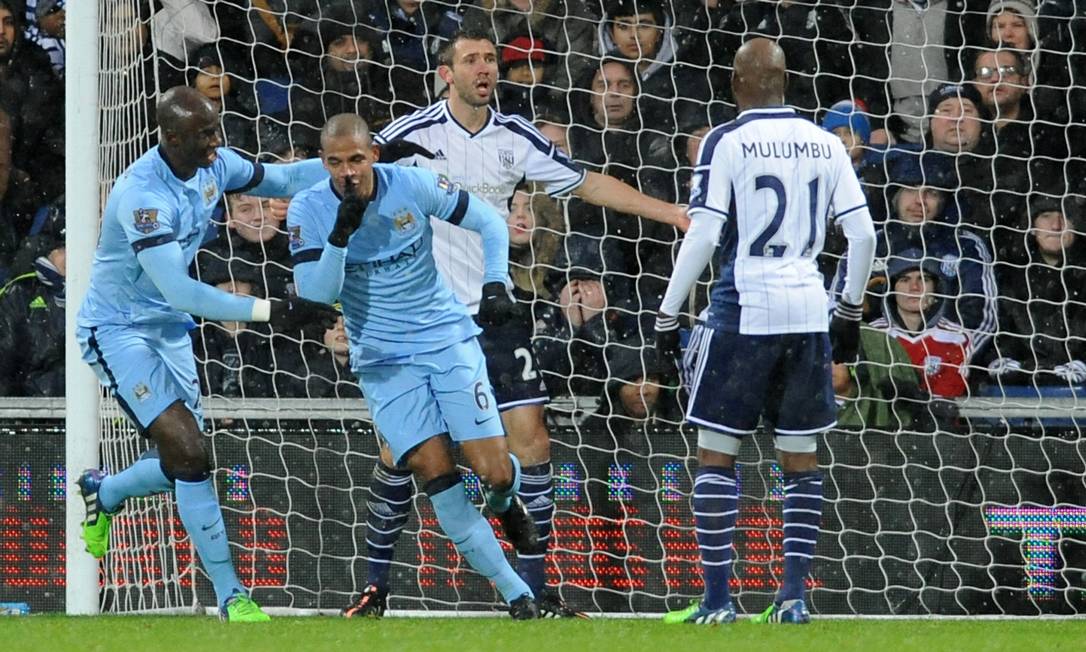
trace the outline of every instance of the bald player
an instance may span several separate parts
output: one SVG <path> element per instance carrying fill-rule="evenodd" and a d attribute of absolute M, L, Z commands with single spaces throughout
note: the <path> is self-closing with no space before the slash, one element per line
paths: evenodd
<path fill-rule="evenodd" d="M 80 309 L 76 332 L 83 356 L 143 436 L 150 438 L 155 446 L 130 467 L 112 476 L 97 469 L 86 470 L 77 481 L 88 510 L 82 532 L 89 553 L 100 559 L 108 551 L 111 519 L 128 498 L 175 491 L 177 510 L 216 592 L 221 619 L 231 622 L 259 622 L 269 618 L 248 595 L 235 573 L 202 429 L 199 385 L 189 333 L 195 326 L 192 315 L 218 321 L 270 322 L 277 331 L 296 331 L 309 322 L 333 322 L 339 315 L 332 307 L 296 298 L 269 300 L 233 295 L 192 279 L 187 272 L 205 235 L 214 206 L 226 192 L 272 197 L 290 196 L 327 176 L 319 160 L 267 166 L 247 161 L 221 145 L 218 110 L 204 97 L 188 87 L 176 87 L 163 94 L 156 108 L 161 140 L 136 161 L 115 181 L 104 211 L 88 292 Z"/>
<path fill-rule="evenodd" d="M 704 599 L 665 617 L 668 623 L 720 624 L 734 621 L 735 611 L 729 591 L 734 533 L 739 506 L 734 464 L 743 438 L 757 430 L 760 419 L 771 432 L 784 475 L 784 580 L 772 604 L 754 621 L 770 623 L 808 623 L 804 591 L 821 521 L 822 481 L 817 462 L 818 436 L 836 423 L 830 361 L 850 363 L 856 358 L 863 291 L 872 263 L 876 237 L 867 205 L 842 142 L 784 106 L 786 72 L 784 52 L 771 40 L 759 38 L 747 42 L 736 53 L 731 82 L 740 114 L 734 121 L 711 130 L 702 141 L 690 194 L 691 227 L 684 240 L 656 324 L 657 351 L 672 365 L 679 354 L 678 316 L 693 285 L 721 242 L 721 267 L 705 321 L 694 328 L 686 355 L 685 379 L 689 387 L 687 419 L 698 427 L 698 467 L 694 483 L 693 509 L 705 587 Z M 833 218 L 847 236 L 849 273 L 843 295 L 830 320 L 827 294 L 816 261 L 823 245 L 827 220 Z"/>

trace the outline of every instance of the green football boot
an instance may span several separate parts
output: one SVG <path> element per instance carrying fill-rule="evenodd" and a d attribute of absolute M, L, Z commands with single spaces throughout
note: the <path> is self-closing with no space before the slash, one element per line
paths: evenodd
<path fill-rule="evenodd" d="M 81 474 L 76 483 L 84 500 L 86 509 L 86 515 L 82 525 L 82 532 L 81 537 L 85 542 L 87 552 L 97 559 L 101 559 L 108 552 L 110 544 L 110 531 L 112 515 L 103 509 L 98 498 L 98 494 L 101 482 L 108 475 L 99 469 L 88 469 Z"/>
<path fill-rule="evenodd" d="M 267 622 L 271 619 L 248 595 L 238 592 L 228 599 L 224 606 L 220 607 L 220 620 L 231 623 L 244 622 L 254 623 L 259 622 Z"/>
<path fill-rule="evenodd" d="M 697 624 L 712 625 L 729 624 L 735 621 L 736 617 L 734 606 L 730 603 L 719 609 L 711 609 L 702 606 L 701 601 L 695 599 L 686 609 L 668 612 L 663 619 L 666 624 Z"/>

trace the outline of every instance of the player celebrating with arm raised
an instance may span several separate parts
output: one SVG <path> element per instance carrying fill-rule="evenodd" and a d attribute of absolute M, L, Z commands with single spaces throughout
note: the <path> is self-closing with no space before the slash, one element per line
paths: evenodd
<path fill-rule="evenodd" d="M 84 357 L 143 435 L 152 439 L 156 447 L 126 470 L 109 476 L 96 469 L 85 471 L 77 482 L 88 508 L 82 532 L 89 553 L 100 559 L 108 551 L 111 517 L 127 499 L 175 490 L 178 513 L 214 586 L 223 620 L 259 622 L 269 619 L 249 597 L 235 574 L 203 434 L 198 380 L 189 332 L 195 325 L 190 315 L 216 320 L 269 322 L 287 330 L 315 321 L 334 322 L 338 314 L 328 306 L 297 299 L 273 301 L 233 295 L 189 278 L 188 270 L 207 229 L 212 212 L 224 192 L 243 192 L 259 196 L 289 196 L 327 175 L 317 160 L 266 166 L 250 163 L 221 145 L 218 112 L 207 99 L 188 87 L 175 87 L 164 94 L 156 107 L 161 141 L 130 166 L 116 181 L 106 204 L 88 292 L 79 312 L 77 335 Z"/>
<path fill-rule="evenodd" d="M 784 477 L 784 580 L 773 603 L 756 621 L 808 623 L 804 589 L 821 521 L 822 481 L 817 465 L 818 435 L 836 424 L 830 361 L 851 362 L 856 358 L 863 292 L 873 260 L 875 234 L 866 202 L 842 142 L 783 106 L 786 75 L 784 52 L 769 39 L 748 40 L 735 54 L 732 86 L 740 112 L 736 120 L 709 131 L 701 145 L 690 196 L 691 227 L 684 240 L 656 324 L 658 353 L 671 365 L 679 354 L 678 313 L 719 242 L 722 250 L 721 271 L 712 293 L 706 324 L 695 327 L 687 356 L 688 420 L 698 426 L 698 466 L 694 483 L 693 509 L 705 587 L 704 599 L 665 617 L 666 622 L 710 624 L 733 622 L 735 613 L 729 591 L 734 533 L 738 512 L 738 495 L 734 465 L 743 437 L 756 431 L 760 418 L 772 432 Z M 824 242 L 826 217 L 832 213 L 848 239 L 849 274 L 842 301 L 828 321 L 828 299 L 816 261 Z"/>
<path fill-rule="evenodd" d="M 552 196 L 572 194 L 594 204 L 684 228 L 689 224 L 683 208 L 647 196 L 615 178 L 582 169 L 522 117 L 497 113 L 490 108 L 498 78 L 497 50 L 491 36 L 484 32 L 457 32 L 442 48 L 438 73 L 449 88 L 449 98 L 390 123 L 375 139 L 381 146 L 399 139 L 420 145 L 435 155 L 404 160 L 447 176 L 453 182 L 483 199 L 504 216 L 517 184 L 523 181 L 542 183 Z M 543 405 L 549 399 L 532 355 L 533 320 L 530 314 L 491 310 L 495 297 L 506 295 L 511 285 L 506 277 L 483 280 L 483 250 L 477 234 L 434 222 L 434 256 L 440 273 L 460 301 L 465 304 L 483 329 L 480 339 L 511 449 L 524 464 L 520 495 L 531 512 L 541 535 L 536 547 L 517 547 L 518 570 L 539 598 L 544 617 L 583 616 L 565 606 L 556 594 L 545 590 L 545 557 L 551 534 L 554 506 L 549 434 L 543 420 Z M 387 598 L 389 571 L 396 540 L 407 521 L 412 490 L 405 471 L 388 464 L 387 455 L 370 483 L 371 500 L 390 509 L 369 510 L 367 545 L 370 583 L 345 615 L 381 616 Z"/>
<path fill-rule="evenodd" d="M 485 282 L 503 282 L 508 267 L 508 231 L 504 221 L 490 206 L 455 186 L 446 178 L 418 168 L 374 164 L 379 153 L 365 122 L 356 115 L 340 114 L 330 119 L 321 133 L 321 156 L 332 177 L 295 196 L 288 213 L 295 281 L 301 296 L 328 303 L 340 299 L 349 338 L 352 368 L 359 379 L 377 429 L 396 463 L 406 463 L 430 498 L 441 527 L 474 569 L 495 583 L 516 619 L 536 618 L 539 614 L 532 591 L 510 566 L 490 526 L 468 498 L 447 441 L 451 436 L 482 483 L 488 508 L 498 516 L 510 541 L 519 548 L 536 546 L 538 536 L 531 517 L 516 494 L 520 481 L 519 461 L 509 452 L 477 337 L 478 327 L 438 274 L 431 251 L 433 234 L 430 217 L 476 232 L 482 239 Z M 503 293 L 483 299 L 484 306 L 506 311 L 511 300 Z"/>

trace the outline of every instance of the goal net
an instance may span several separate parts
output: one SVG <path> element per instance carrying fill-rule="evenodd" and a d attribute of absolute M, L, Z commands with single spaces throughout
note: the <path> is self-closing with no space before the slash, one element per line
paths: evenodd
<path fill-rule="evenodd" d="M 1084 362 L 1080 256 L 1081 200 L 1082 41 L 1073 3 L 1006 2 L 1023 21 L 977 2 L 619 2 L 555 0 L 288 2 L 114 0 L 101 4 L 101 182 L 104 188 L 155 140 L 153 99 L 172 84 L 191 84 L 220 105 L 225 144 L 266 163 L 315 156 L 320 126 L 333 114 L 358 111 L 376 127 L 438 99 L 445 86 L 435 74 L 439 44 L 460 27 L 486 27 L 500 41 L 497 109 L 522 115 L 587 169 L 608 173 L 666 201 L 686 202 L 698 142 L 708 129 L 735 117 L 729 70 L 736 47 L 755 34 L 778 36 L 790 63 L 789 105 L 858 139 L 855 162 L 880 226 L 880 271 L 892 276 L 895 228 L 938 211 L 942 231 L 907 236 L 948 283 L 931 288 L 950 323 L 923 336 L 869 313 L 862 361 L 841 381 L 842 428 L 826 434 L 820 447 L 826 498 L 808 605 L 818 614 L 1071 614 L 1086 611 L 1086 458 L 1082 441 Z M 547 383 L 557 512 L 546 576 L 572 607 L 594 612 L 655 614 L 702 593 L 690 498 L 697 435 L 683 423 L 684 392 L 656 367 L 651 324 L 670 273 L 680 234 L 646 220 L 547 195 L 532 185 L 512 205 L 512 276 L 537 328 L 522 374 Z M 300 340 L 247 324 L 203 323 L 194 335 L 219 493 L 239 574 L 261 605 L 301 610 L 338 610 L 366 585 L 366 491 L 378 451 L 371 420 L 343 358 L 341 332 L 309 332 Z M 109 611 L 186 610 L 215 601 L 168 496 L 132 501 L 114 523 L 112 550 L 102 565 L 102 608 Z M 228 196 L 194 268 L 201 279 L 230 291 L 263 296 L 291 287 L 284 202 Z M 781 475 L 768 434 L 746 441 L 739 459 L 740 505 L 733 590 L 741 612 L 754 613 L 768 604 L 782 577 Z M 459 558 L 424 497 L 417 497 L 393 565 L 391 609 L 445 612 L 494 610 L 500 597 Z M 148 449 L 106 395 L 99 415 L 103 464 L 117 471 Z M 716 272 L 707 271 L 686 308 L 684 331 L 705 307 Z M 829 287 L 840 263 L 841 237 L 831 232 L 822 262 Z M 876 314 L 896 292 L 893 276 L 868 294 Z M 952 131 L 961 144 L 958 155 L 935 154 Z M 940 95 L 940 86 L 963 80 L 977 83 Z M 1000 99 L 1004 91 L 1027 98 L 1017 105 Z M 983 45 L 992 37 L 1006 41 L 997 53 Z M 1056 246 L 1037 234 L 1061 232 Z"/>

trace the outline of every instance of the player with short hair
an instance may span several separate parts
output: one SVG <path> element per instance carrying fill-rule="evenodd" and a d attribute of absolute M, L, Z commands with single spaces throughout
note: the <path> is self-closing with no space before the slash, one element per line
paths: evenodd
<path fill-rule="evenodd" d="M 438 74 L 449 87 L 449 98 L 391 122 L 375 138 L 381 144 L 397 139 L 415 143 L 433 152 L 434 158 L 403 159 L 438 173 L 486 201 L 504 217 L 515 188 L 522 180 L 542 184 L 551 196 L 576 195 L 591 203 L 685 228 L 688 223 L 684 208 L 647 196 L 613 177 L 583 170 L 522 117 L 498 113 L 490 108 L 498 76 L 497 50 L 490 34 L 478 31 L 462 31 L 453 35 L 440 52 Z M 511 285 L 507 277 L 484 281 L 482 249 L 478 235 L 434 221 L 434 257 L 442 277 L 483 328 L 480 339 L 511 449 L 524 464 L 520 494 L 540 529 L 539 545 L 529 548 L 517 547 L 518 570 L 539 597 L 544 616 L 581 617 L 545 588 L 545 556 L 550 542 L 554 507 L 549 434 L 543 419 L 543 405 L 549 400 L 531 348 L 534 323 L 530 314 L 517 313 L 511 319 L 497 319 L 484 308 L 496 297 L 506 295 Z M 379 616 L 384 612 L 394 546 L 408 518 L 412 490 L 405 471 L 392 465 L 385 455 L 370 485 L 370 502 L 388 509 L 369 510 L 367 544 L 369 584 L 345 615 Z"/>
<path fill-rule="evenodd" d="M 678 316 L 691 288 L 721 243 L 721 273 L 713 289 L 705 323 L 695 326 L 685 360 L 689 393 L 687 419 L 698 426 L 698 467 L 694 482 L 693 510 L 705 584 L 704 599 L 664 617 L 670 623 L 726 624 L 736 618 L 729 587 L 738 503 L 735 462 L 743 437 L 756 431 L 761 418 L 772 432 L 784 477 L 784 580 L 773 602 L 757 622 L 808 623 L 804 588 L 821 521 L 822 481 L 817 464 L 818 435 L 836 424 L 836 408 L 831 379 L 831 362 L 854 362 L 857 351 L 862 298 L 873 258 L 875 233 L 865 199 L 842 142 L 782 105 L 787 75 L 783 50 L 768 38 L 748 40 L 735 54 L 732 86 L 740 113 L 734 121 L 711 130 L 703 140 L 691 185 L 690 210 L 692 225 L 684 240 L 656 324 L 657 352 L 672 365 L 679 353 Z M 816 261 L 825 240 L 825 222 L 831 214 L 848 239 L 849 274 L 842 299 L 829 321 L 828 298 Z"/>
<path fill-rule="evenodd" d="M 539 617 L 533 592 L 510 566 L 488 522 L 470 502 L 447 440 L 454 440 L 481 482 L 487 506 L 500 520 L 510 541 L 519 548 L 536 546 L 538 535 L 530 514 L 516 494 L 521 482 L 520 462 L 508 449 L 478 340 L 479 328 L 439 275 L 432 256 L 433 229 L 430 217 L 476 233 L 482 240 L 484 281 L 501 283 L 508 273 L 508 230 L 503 219 L 490 206 L 439 175 L 423 169 L 375 164 L 378 152 L 365 121 L 352 113 L 331 117 L 321 133 L 321 157 L 332 178 L 296 195 L 287 212 L 295 279 L 300 296 L 328 303 L 340 300 L 349 337 L 352 369 L 359 379 L 377 429 L 395 464 L 406 464 L 430 498 L 442 529 L 475 570 L 494 582 L 516 620 Z M 499 318 L 513 309 L 509 296 L 501 293 L 483 299 L 482 310 Z"/>
<path fill-rule="evenodd" d="M 195 325 L 190 314 L 214 320 L 269 322 L 276 328 L 297 330 L 306 323 L 336 320 L 335 309 L 296 298 L 276 301 L 233 295 L 190 278 L 188 270 L 207 230 L 212 213 L 224 192 L 244 192 L 259 196 L 289 196 L 326 175 L 318 160 L 267 166 L 250 162 L 222 146 L 218 113 L 210 101 L 189 87 L 173 87 L 161 97 L 156 109 L 161 141 L 128 167 L 115 183 L 105 207 L 89 288 L 79 313 L 76 332 L 84 358 L 142 434 L 157 446 L 124 471 L 110 476 L 96 469 L 85 471 L 77 481 L 88 509 L 82 532 L 89 553 L 100 559 L 108 551 L 111 518 L 127 498 L 175 491 L 178 513 L 213 584 L 222 618 L 231 622 L 263 621 L 269 618 L 250 598 L 235 573 L 202 428 L 199 385 L 189 332 Z"/>

